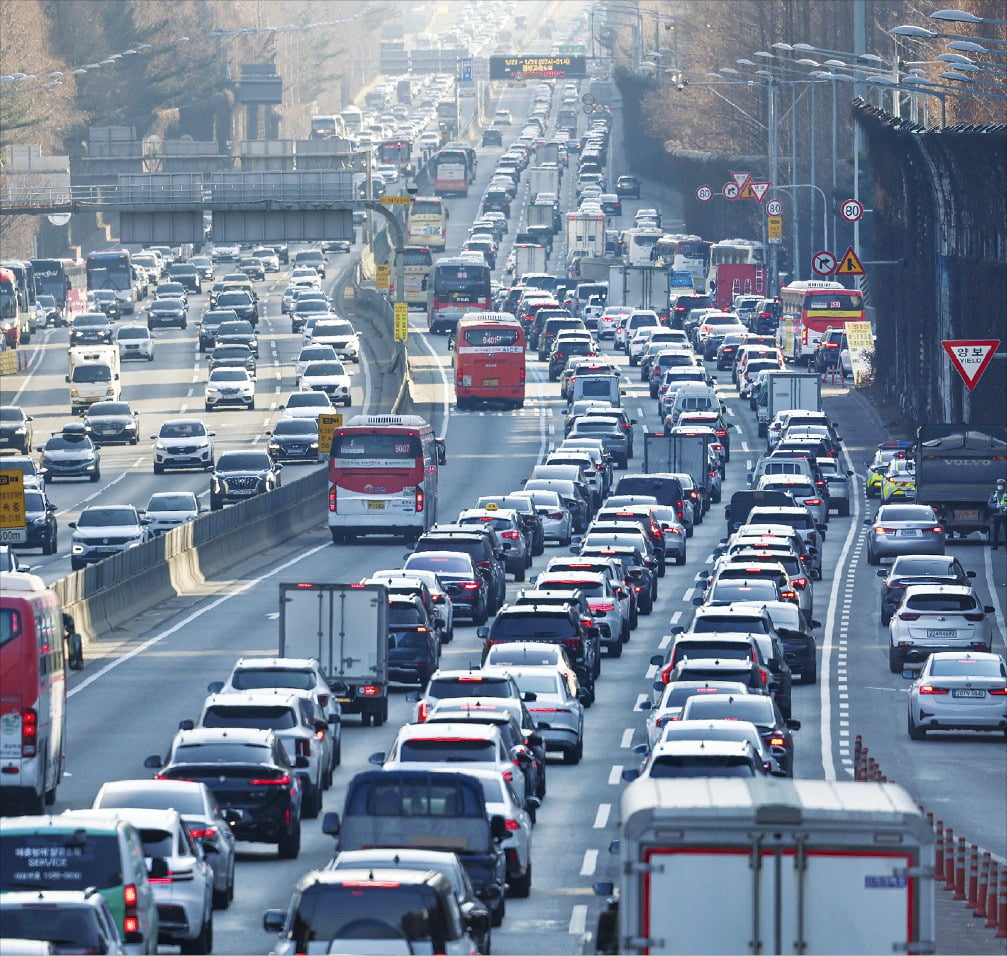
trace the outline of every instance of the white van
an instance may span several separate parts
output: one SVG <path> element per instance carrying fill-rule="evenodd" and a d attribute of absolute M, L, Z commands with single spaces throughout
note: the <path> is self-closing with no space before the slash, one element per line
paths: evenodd
<path fill-rule="evenodd" d="M 119 348 L 115 345 L 73 346 L 68 350 L 68 373 L 65 379 L 69 386 L 71 413 L 75 415 L 95 402 L 107 400 L 119 401 L 121 396 Z"/>
<path fill-rule="evenodd" d="M 619 375 L 577 375 L 573 382 L 572 387 L 568 393 L 568 404 L 583 400 L 590 400 L 596 402 L 604 402 L 616 407 L 621 406 L 622 391 L 620 387 L 621 381 Z"/>
<path fill-rule="evenodd" d="M 668 408 L 667 423 L 675 425 L 682 414 L 688 412 L 704 412 L 713 411 L 718 412 L 722 410 L 722 402 L 714 389 L 708 386 L 685 385 L 677 390 L 673 401 Z"/>

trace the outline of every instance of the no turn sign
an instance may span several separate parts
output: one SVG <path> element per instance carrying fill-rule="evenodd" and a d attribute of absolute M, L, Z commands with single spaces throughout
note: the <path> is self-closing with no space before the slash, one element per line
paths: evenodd
<path fill-rule="evenodd" d="M 857 199 L 849 199 L 844 201 L 841 207 L 841 214 L 845 221 L 850 222 L 857 222 L 862 218 L 864 210 L 862 205 Z"/>
<path fill-rule="evenodd" d="M 766 210 L 767 216 L 780 216 L 783 212 L 782 202 L 774 199 L 769 201 L 766 205 Z"/>
<path fill-rule="evenodd" d="M 724 198 L 730 200 L 736 200 L 740 192 L 740 188 L 736 182 L 732 181 L 724 184 L 721 191 Z"/>
<path fill-rule="evenodd" d="M 707 202 L 713 197 L 713 191 L 708 185 L 702 185 L 696 189 L 696 198 L 702 202 Z"/>
<path fill-rule="evenodd" d="M 830 251 L 826 250 L 822 250 L 815 253 L 812 258 L 812 269 L 817 275 L 824 276 L 828 276 L 833 274 L 837 267 L 837 261 L 836 256 Z"/>

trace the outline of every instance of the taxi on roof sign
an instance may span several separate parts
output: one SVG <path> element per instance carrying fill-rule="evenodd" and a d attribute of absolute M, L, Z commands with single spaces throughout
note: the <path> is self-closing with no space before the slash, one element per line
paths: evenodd
<path fill-rule="evenodd" d="M 484 506 L 484 510 L 489 511 L 494 511 L 499 509 L 498 503 L 493 502 L 489 502 Z"/>

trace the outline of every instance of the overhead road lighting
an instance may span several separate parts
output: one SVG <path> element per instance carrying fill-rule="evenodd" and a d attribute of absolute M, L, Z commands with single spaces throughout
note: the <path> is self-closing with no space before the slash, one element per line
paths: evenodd
<path fill-rule="evenodd" d="M 952 9 L 944 9 L 933 12 L 928 16 L 932 19 L 949 22 L 961 22 L 977 24 L 992 24 L 1007 25 L 1007 20 L 994 19 L 985 17 L 977 16 L 967 11 Z"/>

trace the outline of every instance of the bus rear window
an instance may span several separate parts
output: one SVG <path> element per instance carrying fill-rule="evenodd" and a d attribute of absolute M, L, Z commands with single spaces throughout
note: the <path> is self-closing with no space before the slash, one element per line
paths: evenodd
<path fill-rule="evenodd" d="M 409 217 L 426 216 L 438 216 L 443 215 L 444 208 L 440 201 L 424 200 L 413 200 L 410 209 Z"/>
<path fill-rule="evenodd" d="M 520 337 L 520 332 L 516 329 L 492 328 L 470 329 L 463 333 L 464 344 L 472 346 L 512 346 L 518 344 Z"/>
<path fill-rule="evenodd" d="M 387 434 L 337 434 L 334 437 L 332 445 L 332 457 L 351 459 L 377 459 L 410 461 L 419 458 L 421 454 L 419 436 Z"/>
<path fill-rule="evenodd" d="M 429 249 L 423 248 L 406 248 L 402 254 L 403 265 L 407 267 L 418 266 L 430 266 L 432 263 L 432 257 Z"/>
<path fill-rule="evenodd" d="M 20 637 L 22 633 L 22 625 L 20 613 L 15 610 L 5 608 L 0 610 L 0 647 L 3 647 Z"/>

